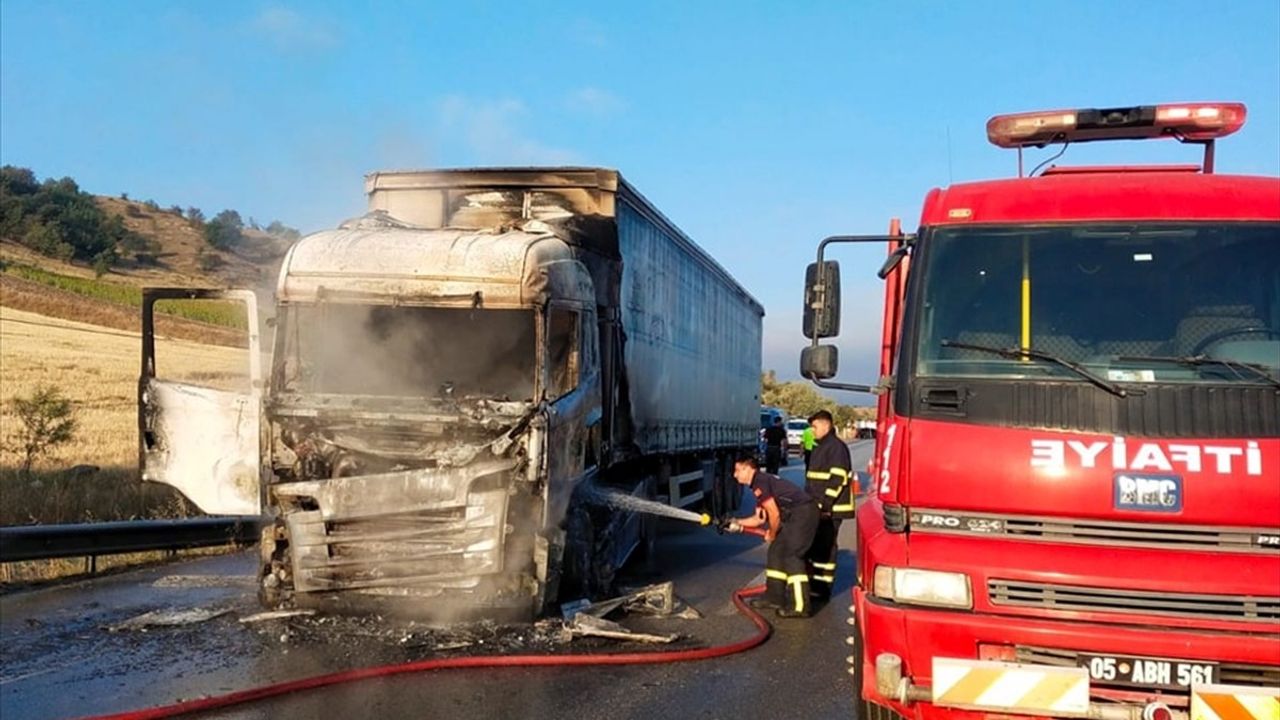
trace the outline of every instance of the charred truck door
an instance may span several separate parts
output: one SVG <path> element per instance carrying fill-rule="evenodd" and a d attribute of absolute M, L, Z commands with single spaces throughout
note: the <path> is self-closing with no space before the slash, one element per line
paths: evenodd
<path fill-rule="evenodd" d="M 263 386 L 256 296 L 252 291 L 162 288 L 148 288 L 143 290 L 142 313 L 142 362 L 139 390 L 140 467 L 142 480 L 172 485 L 206 513 L 218 515 L 258 515 L 262 509 L 261 419 Z M 239 389 L 216 388 L 218 377 L 207 377 L 208 385 L 160 378 L 167 368 L 156 359 L 155 303 L 162 300 L 217 300 L 243 303 L 247 322 L 247 377 L 237 377 Z"/>

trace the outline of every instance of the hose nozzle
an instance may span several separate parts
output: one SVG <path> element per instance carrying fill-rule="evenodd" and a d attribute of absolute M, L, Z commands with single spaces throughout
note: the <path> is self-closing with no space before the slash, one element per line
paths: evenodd
<path fill-rule="evenodd" d="M 707 526 L 711 524 L 713 519 L 709 514 L 703 513 L 700 517 L 700 525 Z"/>

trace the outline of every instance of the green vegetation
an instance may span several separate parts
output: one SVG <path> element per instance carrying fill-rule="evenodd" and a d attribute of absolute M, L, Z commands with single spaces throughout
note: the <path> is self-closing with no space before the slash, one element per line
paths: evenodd
<path fill-rule="evenodd" d="M 838 427 L 845 427 L 858 420 L 875 418 L 875 408 L 867 407 L 860 407 L 838 404 L 819 393 L 811 383 L 802 381 L 779 382 L 774 371 L 770 370 L 762 376 L 762 405 L 781 408 L 793 417 L 807 417 L 822 409 L 830 411 Z"/>
<path fill-rule="evenodd" d="M 41 384 L 30 396 L 13 398 L 10 402 L 21 425 L 15 449 L 22 454 L 21 475 L 24 479 L 30 479 L 31 468 L 36 459 L 47 454 L 55 447 L 68 443 L 74 438 L 77 425 L 75 410 L 70 399 L 66 398 L 55 385 Z"/>
<path fill-rule="evenodd" d="M 280 220 L 273 220 L 264 230 L 270 235 L 290 241 L 295 241 L 301 238 L 301 233 L 297 229 L 284 225 Z"/>
<path fill-rule="evenodd" d="M 4 266 L 1 272 L 26 280 L 91 298 L 141 308 L 142 293 L 139 287 L 99 280 L 62 275 L 27 265 L 12 263 Z M 239 303 L 213 300 L 185 300 L 181 301 L 161 301 L 156 303 L 156 311 L 190 320 L 239 329 L 247 328 L 243 307 Z"/>
<path fill-rule="evenodd" d="M 203 230 L 205 239 L 210 246 L 219 250 L 232 250 L 244 240 L 243 233 L 244 225 L 239 213 L 233 210 L 224 210 L 216 215 L 213 219 L 206 223 Z"/>
<path fill-rule="evenodd" d="M 0 236 L 10 238 L 42 254 L 66 261 L 78 260 L 90 263 L 100 275 L 120 260 L 122 252 L 155 252 L 154 243 L 128 230 L 119 216 L 109 216 L 98 207 L 92 194 L 83 192 L 71 178 L 38 180 L 30 169 L 4 165 L 0 170 Z"/>
<path fill-rule="evenodd" d="M 138 266 L 155 266 L 162 247 L 156 239 L 128 229 L 122 216 L 102 211 L 93 195 L 82 191 L 72 178 L 38 180 L 34 172 L 28 168 L 4 166 L 0 170 L 0 237 L 13 240 L 44 255 L 64 261 L 78 261 L 91 266 L 100 278 L 123 259 L 131 259 Z M 245 224 L 237 210 L 226 209 L 207 221 L 203 211 L 193 205 L 184 210 L 176 204 L 164 210 L 155 200 L 131 201 L 127 192 L 119 196 L 125 201 L 124 214 L 133 219 L 142 219 L 166 213 L 185 218 L 201 234 L 209 247 L 223 251 L 234 250 L 245 241 Z M 302 236 L 297 230 L 274 220 L 264 230 L 274 238 L 292 241 Z M 211 255 L 200 260 L 202 269 L 210 271 L 222 266 L 221 258 Z M 251 219 L 250 225 L 255 232 L 261 229 Z"/>

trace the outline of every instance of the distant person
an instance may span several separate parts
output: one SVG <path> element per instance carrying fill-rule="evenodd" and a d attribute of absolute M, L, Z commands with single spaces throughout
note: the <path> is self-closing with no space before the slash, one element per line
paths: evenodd
<path fill-rule="evenodd" d="M 760 472 L 755 456 L 745 455 L 734 463 L 734 476 L 739 484 L 750 487 L 756 501 L 757 511 L 753 516 L 733 519 L 727 528 L 731 532 L 767 525 L 765 540 L 769 543 L 766 564 L 766 592 L 760 605 L 777 608 L 777 616 L 785 618 L 809 617 L 811 613 L 809 577 L 806 566 L 806 557 L 814 538 L 819 519 L 818 506 L 807 491 L 770 473 Z"/>
<path fill-rule="evenodd" d="M 836 571 L 837 541 L 841 520 L 854 517 L 854 506 L 851 482 L 853 475 L 850 453 L 847 445 L 838 438 L 831 414 L 824 409 L 808 418 L 817 440 L 806 471 L 807 492 L 818 500 L 820 519 L 808 557 L 813 570 L 812 585 L 814 596 L 824 601 L 830 597 Z"/>
<path fill-rule="evenodd" d="M 811 456 L 816 443 L 816 439 L 812 424 L 806 426 L 802 433 L 802 439 L 801 439 L 803 451 L 805 470 L 808 471 Z"/>
<path fill-rule="evenodd" d="M 774 475 L 778 473 L 779 468 L 785 448 L 787 436 L 781 417 L 775 417 L 771 426 L 765 429 L 764 434 L 766 446 L 765 455 L 766 472 Z"/>

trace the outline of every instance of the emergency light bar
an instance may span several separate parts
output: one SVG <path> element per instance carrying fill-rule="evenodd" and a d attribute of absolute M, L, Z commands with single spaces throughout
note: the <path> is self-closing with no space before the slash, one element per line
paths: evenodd
<path fill-rule="evenodd" d="M 1002 148 L 1042 147 L 1052 143 L 1074 143 L 1101 140 L 1126 139 L 1145 139 L 1171 137 L 1184 142 L 1207 142 L 1237 132 L 1245 122 L 1246 108 L 1242 103 L 1187 103 L 1121 108 L 1043 111 L 993 116 L 986 125 L 989 141 Z"/>

